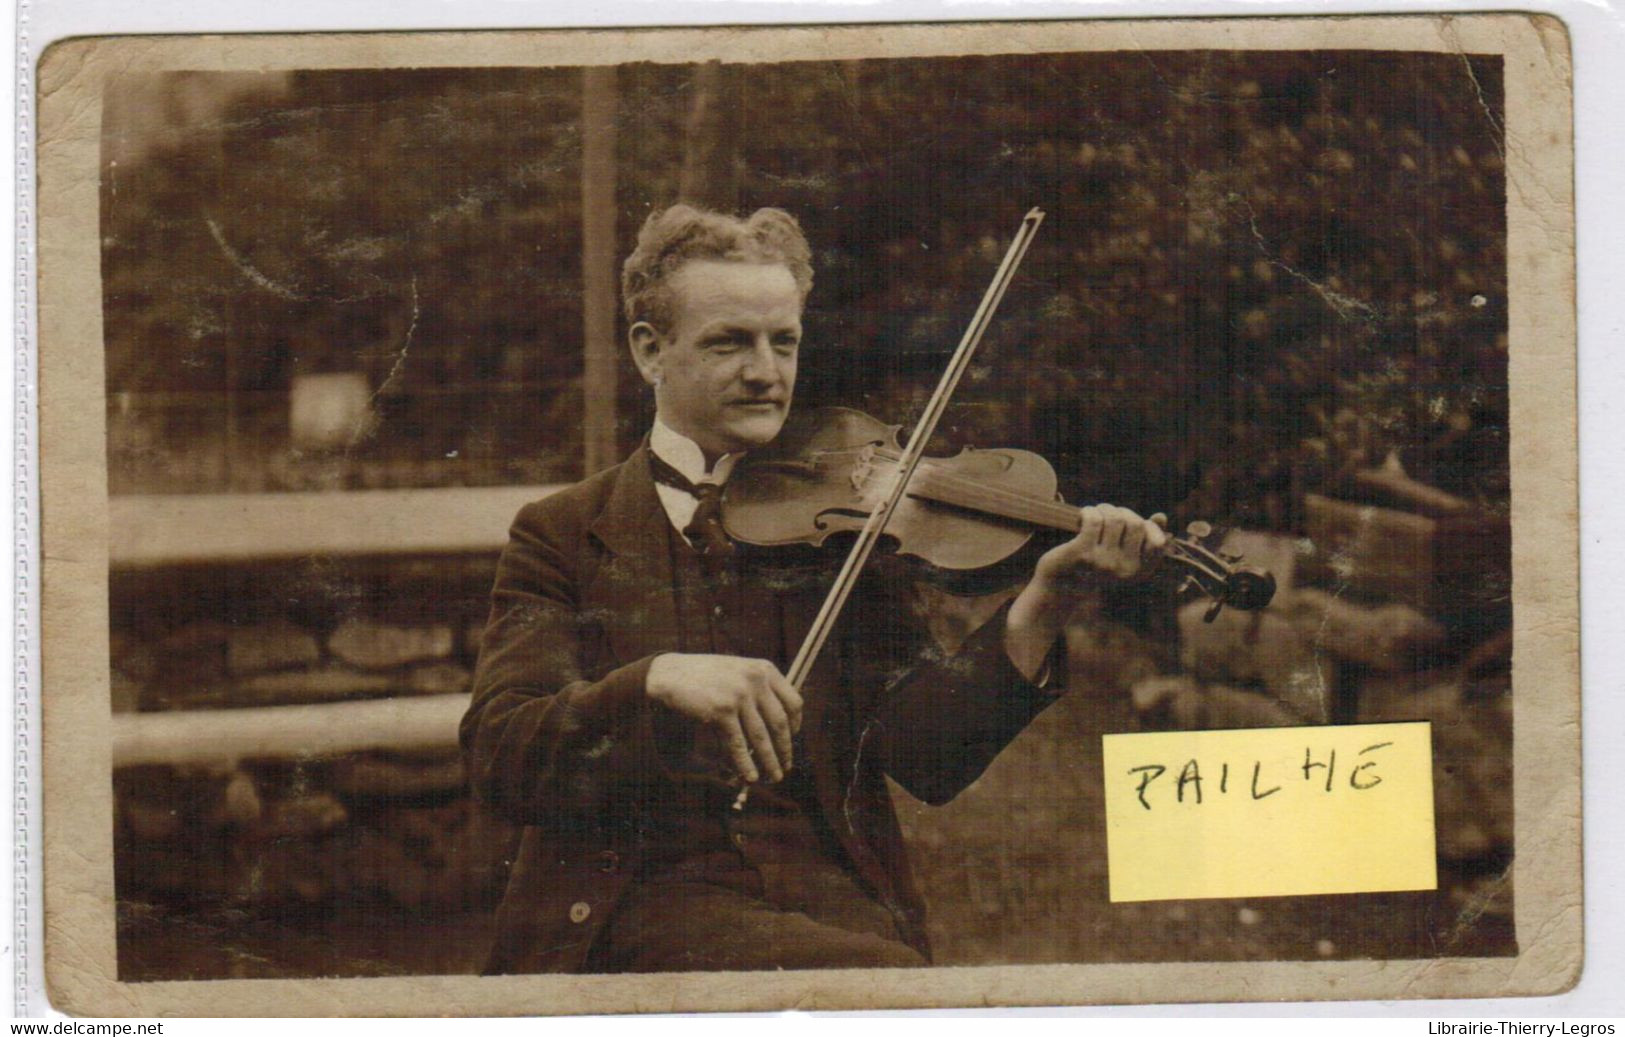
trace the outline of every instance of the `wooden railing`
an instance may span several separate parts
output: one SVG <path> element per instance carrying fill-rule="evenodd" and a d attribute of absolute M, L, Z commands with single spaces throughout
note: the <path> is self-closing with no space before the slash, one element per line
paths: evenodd
<path fill-rule="evenodd" d="M 510 487 L 111 497 L 109 503 L 110 565 L 115 569 L 327 555 L 446 553 L 500 550 L 515 514 L 526 503 L 557 491 L 557 486 Z"/>
<path fill-rule="evenodd" d="M 458 723 L 470 700 L 467 695 L 438 695 L 290 706 L 117 714 L 112 719 L 112 755 L 115 768 L 152 764 L 230 769 L 243 760 L 274 758 L 314 758 L 375 749 L 402 751 L 455 748 Z"/>

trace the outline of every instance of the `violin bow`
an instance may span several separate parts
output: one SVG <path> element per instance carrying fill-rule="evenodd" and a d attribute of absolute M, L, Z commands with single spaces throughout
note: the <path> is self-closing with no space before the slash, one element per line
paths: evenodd
<path fill-rule="evenodd" d="M 1019 228 L 939 382 L 909 438 L 897 466 L 898 474 L 884 501 L 870 513 L 785 676 L 799 691 L 811 670 L 898 502 L 902 499 L 923 453 L 989 324 L 1046 214 L 1036 206 L 1025 215 Z"/>

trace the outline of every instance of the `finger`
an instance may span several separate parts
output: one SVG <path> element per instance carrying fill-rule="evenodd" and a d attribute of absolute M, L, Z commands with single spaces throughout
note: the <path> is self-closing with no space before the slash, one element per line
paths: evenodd
<path fill-rule="evenodd" d="M 748 740 L 750 749 L 758 766 L 775 782 L 782 781 L 783 773 L 771 734 L 759 711 L 755 702 L 745 702 L 741 707 L 738 714 L 742 729 Z"/>
<path fill-rule="evenodd" d="M 1126 547 L 1126 539 L 1131 525 L 1138 522 L 1138 516 L 1128 509 L 1112 505 L 1103 507 L 1105 514 L 1105 526 L 1103 538 L 1107 547 L 1120 548 Z"/>
<path fill-rule="evenodd" d="M 789 722 L 792 733 L 798 733 L 801 727 L 804 700 L 799 691 L 776 668 L 770 665 L 768 677 L 770 687 L 784 709 Z"/>
<path fill-rule="evenodd" d="M 1171 538 L 1167 532 L 1160 527 L 1148 524 L 1142 527 L 1142 537 L 1148 554 L 1158 552 L 1169 543 Z"/>
<path fill-rule="evenodd" d="M 1160 549 L 1169 542 L 1170 536 L 1167 531 L 1168 525 L 1168 518 L 1165 513 L 1157 512 L 1149 520 L 1150 527 L 1146 531 L 1146 541 L 1152 549 Z"/>
<path fill-rule="evenodd" d="M 1122 543 L 1123 550 L 1126 558 L 1135 563 L 1141 561 L 1148 530 L 1152 526 L 1137 518 L 1125 525 Z"/>
<path fill-rule="evenodd" d="M 756 783 L 759 779 L 759 774 L 750 754 L 748 744 L 737 716 L 729 716 L 721 722 L 725 743 L 737 773 L 748 783 Z"/>
<path fill-rule="evenodd" d="M 1091 505 L 1081 509 L 1082 516 L 1080 529 L 1077 539 L 1080 543 L 1092 548 L 1100 543 L 1102 538 L 1104 520 L 1100 507 Z"/>
<path fill-rule="evenodd" d="M 793 752 L 790 722 L 784 709 L 777 697 L 770 692 L 764 692 L 759 698 L 757 704 L 759 713 L 766 724 L 782 768 L 787 771 L 793 766 Z"/>

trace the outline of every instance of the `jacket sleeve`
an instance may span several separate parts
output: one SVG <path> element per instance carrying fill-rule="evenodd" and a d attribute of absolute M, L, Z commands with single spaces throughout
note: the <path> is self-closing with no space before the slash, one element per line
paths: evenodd
<path fill-rule="evenodd" d="M 526 506 L 515 521 L 499 564 L 474 680 L 472 703 L 460 726 L 460 739 L 474 792 L 503 815 L 520 824 L 543 824 L 575 816 L 604 817 L 663 772 L 653 729 L 656 707 L 644 695 L 650 656 L 597 676 L 590 673 L 596 626 L 578 607 L 581 531 L 572 529 L 565 510 L 545 501 Z"/>
<path fill-rule="evenodd" d="M 1058 640 L 1043 668 L 1047 675 L 1042 687 L 1027 679 L 1009 658 L 1003 640 L 1009 607 L 1007 602 L 951 655 L 944 653 L 930 637 L 916 638 L 913 663 L 900 669 L 889 681 L 874 718 L 865 728 L 862 750 L 880 752 L 886 772 L 913 795 L 932 805 L 946 804 L 978 778 L 995 758 L 1065 688 L 1064 653 Z M 901 643 L 906 636 L 900 629 L 890 635 Z"/>

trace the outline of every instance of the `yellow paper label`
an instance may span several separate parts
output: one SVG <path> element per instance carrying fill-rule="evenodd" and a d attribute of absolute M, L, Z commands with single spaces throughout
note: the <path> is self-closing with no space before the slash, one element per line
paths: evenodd
<path fill-rule="evenodd" d="M 1114 902 L 1436 889 L 1436 871 L 1430 723 L 1409 723 L 1105 735 L 1103 739 L 1110 900 Z"/>

